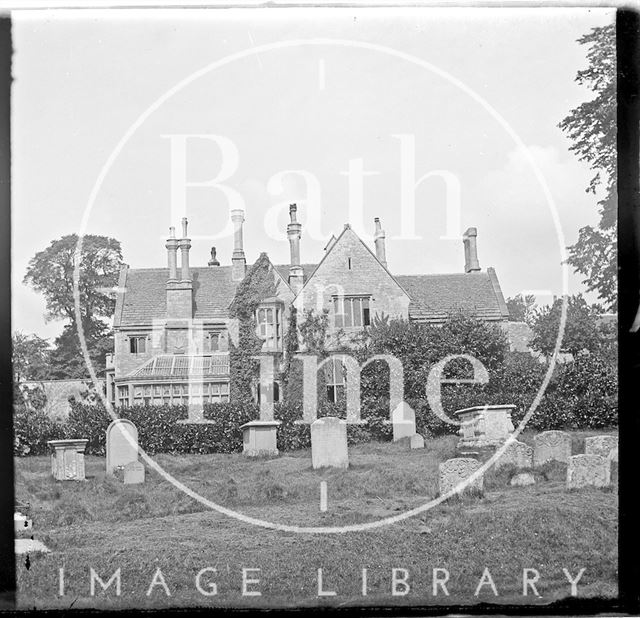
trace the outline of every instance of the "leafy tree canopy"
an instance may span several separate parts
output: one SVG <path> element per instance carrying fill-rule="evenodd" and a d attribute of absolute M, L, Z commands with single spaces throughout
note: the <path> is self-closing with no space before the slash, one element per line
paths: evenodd
<path fill-rule="evenodd" d="M 589 305 L 582 295 L 575 295 L 568 298 L 566 323 L 561 347 L 562 351 L 571 353 L 575 356 L 584 351 L 592 353 L 603 353 L 609 347 L 615 343 L 615 337 L 610 327 L 602 322 L 601 318 L 603 311 L 599 304 Z M 543 307 L 539 312 L 533 328 L 533 338 L 531 342 L 532 349 L 540 352 L 546 356 L 550 356 L 554 350 L 560 325 L 562 299 L 558 299 L 550 306 Z"/>
<path fill-rule="evenodd" d="M 588 291 L 596 291 L 608 308 L 615 311 L 617 305 L 616 284 L 617 269 L 616 258 L 617 177 L 616 140 L 616 66 L 615 25 L 610 25 L 593 28 L 591 32 L 578 39 L 578 43 L 588 47 L 587 57 L 588 67 L 578 72 L 576 82 L 589 88 L 595 96 L 574 109 L 558 124 L 572 142 L 570 149 L 595 172 L 586 191 L 594 194 L 600 189 L 604 197 L 598 202 L 600 218 L 597 229 L 587 225 L 580 229 L 577 242 L 569 248 L 568 263 L 583 276 Z"/>
<path fill-rule="evenodd" d="M 49 349 L 49 345 L 48 341 L 34 334 L 27 334 L 17 331 L 12 335 L 12 357 L 14 384 L 26 380 L 37 380 L 46 379 L 49 375 L 49 361 L 48 357 Z"/>
<path fill-rule="evenodd" d="M 115 297 L 108 290 L 116 285 L 122 262 L 122 254 L 119 241 L 104 236 L 86 235 L 83 238 L 79 269 L 79 288 L 80 312 L 83 325 L 90 330 L 99 318 L 108 318 L 112 316 L 115 308 Z M 51 242 L 47 248 L 39 252 L 30 260 L 24 280 L 25 283 L 44 295 L 47 308 L 46 318 L 68 320 L 75 325 L 76 317 L 74 306 L 73 275 L 79 236 L 72 234 Z"/>
<path fill-rule="evenodd" d="M 536 300 L 534 295 L 525 295 L 520 294 L 514 297 L 507 298 L 506 303 L 509 313 L 511 321 L 524 322 L 531 326 L 532 326 L 535 320 L 536 310 Z"/>

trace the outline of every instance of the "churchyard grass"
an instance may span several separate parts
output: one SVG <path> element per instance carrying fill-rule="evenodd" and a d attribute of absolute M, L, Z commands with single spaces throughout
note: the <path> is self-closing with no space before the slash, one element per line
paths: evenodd
<path fill-rule="evenodd" d="M 30 502 L 35 536 L 51 549 L 51 554 L 16 558 L 20 607 L 101 607 L 105 608 L 187 606 L 218 607 L 272 607 L 327 605 L 441 605 L 482 601 L 498 603 L 548 603 L 568 596 L 571 588 L 563 569 L 575 577 L 582 567 L 587 568 L 577 587 L 581 597 L 615 597 L 617 593 L 617 490 L 589 488 L 567 491 L 565 485 L 566 466 L 552 461 L 536 471 L 538 484 L 528 487 L 510 487 L 510 467 L 486 475 L 484 496 L 455 498 L 419 516 L 369 531 L 327 535 L 299 534 L 255 527 L 212 511 L 193 500 L 148 468 L 145 484 L 129 486 L 106 476 L 104 458 L 86 457 L 86 482 L 54 482 L 48 457 L 29 457 L 16 459 L 16 498 Z M 286 453 L 277 458 L 254 460 L 239 455 L 159 455 L 154 459 L 180 481 L 212 501 L 255 518 L 299 526 L 342 526 L 396 515 L 437 496 L 438 463 L 455 456 L 456 436 L 426 440 L 426 449 L 410 450 L 406 443 L 367 443 L 349 447 L 350 469 L 312 469 L 310 451 Z M 116 598 L 115 585 L 90 597 L 90 568 L 106 582 L 117 569 L 121 570 L 121 596 Z M 391 596 L 391 576 L 393 568 L 408 570 L 410 590 L 405 596 Z M 525 567 L 539 570 L 538 597 L 522 595 L 522 572 Z M 218 570 L 203 576 L 202 585 L 216 581 L 218 595 L 205 597 L 195 587 L 196 573 L 207 566 Z M 432 595 L 432 569 L 449 570 L 448 594 Z M 261 580 L 248 588 L 261 591 L 261 596 L 242 596 L 242 569 L 260 569 L 247 577 Z M 473 595 L 485 568 L 489 569 L 499 596 L 486 584 L 477 597 Z M 161 569 L 171 598 L 159 584 L 146 595 L 157 568 Z M 587 436 L 605 432 L 572 432 L 574 454 Z M 318 596 L 318 568 L 323 568 L 323 590 L 337 591 L 335 596 Z M 320 484 L 327 481 L 328 509 L 320 512 Z M 367 596 L 362 596 L 361 568 L 367 568 Z M 64 568 L 65 596 L 59 596 L 59 569 Z M 520 439 L 531 444 L 533 434 L 525 433 Z"/>

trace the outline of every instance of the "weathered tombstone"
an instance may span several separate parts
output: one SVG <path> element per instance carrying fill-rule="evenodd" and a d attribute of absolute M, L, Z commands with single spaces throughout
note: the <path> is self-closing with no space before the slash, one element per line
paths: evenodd
<path fill-rule="evenodd" d="M 535 484 L 535 479 L 533 474 L 524 472 L 523 473 L 519 473 L 513 476 L 510 482 L 510 485 L 515 486 L 527 486 Z"/>
<path fill-rule="evenodd" d="M 415 412 L 406 402 L 402 402 L 392 411 L 393 437 L 393 442 L 397 441 L 407 437 L 410 437 L 416 434 L 415 417 Z"/>
<path fill-rule="evenodd" d="M 314 469 L 325 467 L 329 467 L 348 468 L 347 430 L 347 426 L 344 420 L 333 417 L 324 417 L 318 419 L 311 424 L 311 436 L 312 464 Z"/>
<path fill-rule="evenodd" d="M 265 456 L 276 456 L 279 452 L 277 448 L 277 427 L 282 423 L 279 421 L 267 421 L 255 420 L 244 424 L 240 427 L 243 431 L 243 454 L 250 457 Z"/>
<path fill-rule="evenodd" d="M 593 436 L 585 438 L 585 454 L 590 454 L 599 455 L 605 458 L 608 458 L 609 454 L 613 449 L 618 447 L 618 437 L 610 435 L 602 435 L 600 436 Z"/>
<path fill-rule="evenodd" d="M 463 482 L 482 466 L 478 460 L 470 458 L 453 458 L 444 462 L 439 465 L 439 490 L 441 495 L 453 490 L 459 493 L 472 489 L 482 491 L 483 487 L 483 476 L 470 483 Z"/>
<path fill-rule="evenodd" d="M 425 444 L 424 439 L 421 434 L 414 434 L 410 439 L 410 448 L 413 449 L 420 449 L 424 448 Z"/>
<path fill-rule="evenodd" d="M 614 469 L 614 464 L 617 473 L 618 459 L 618 446 L 614 447 L 606 457 L 607 461 L 607 485 L 610 485 L 612 482 L 612 473 Z M 616 480 L 617 482 L 617 475 Z"/>
<path fill-rule="evenodd" d="M 491 405 L 489 406 L 477 406 L 456 411 L 455 415 L 459 417 L 461 424 L 459 432 L 461 438 L 457 446 L 458 450 L 464 451 L 488 448 L 496 448 L 503 444 L 514 430 L 514 426 L 511 417 L 511 413 L 515 405 Z"/>
<path fill-rule="evenodd" d="M 503 454 L 499 456 L 495 463 L 495 468 L 510 464 L 518 468 L 531 468 L 533 465 L 533 449 L 525 443 L 515 440 L 509 442 Z"/>
<path fill-rule="evenodd" d="M 534 466 L 538 466 L 550 461 L 557 461 L 567 463 L 571 455 L 571 437 L 567 432 L 553 430 L 540 433 L 534 437 Z"/>
<path fill-rule="evenodd" d="M 17 538 L 14 543 L 14 551 L 16 555 L 32 554 L 39 553 L 48 553 L 50 550 L 45 546 L 43 542 L 29 538 Z"/>
<path fill-rule="evenodd" d="M 106 473 L 113 476 L 115 469 L 121 466 L 123 467 L 130 463 L 138 460 L 138 433 L 137 429 L 133 423 L 126 419 L 115 419 L 108 427 L 106 433 Z"/>
<path fill-rule="evenodd" d="M 85 471 L 84 452 L 89 439 L 65 439 L 63 440 L 53 440 L 47 442 L 52 450 L 51 455 L 51 471 L 54 478 L 60 481 L 66 481 L 70 480 L 79 481 L 85 480 Z"/>
<path fill-rule="evenodd" d="M 609 485 L 609 468 L 608 461 L 603 457 L 599 455 L 585 454 L 581 454 L 569 457 L 569 463 L 567 471 L 567 481 L 566 483 L 568 488 L 579 488 L 587 486 L 603 487 Z"/>
<path fill-rule="evenodd" d="M 123 473 L 123 480 L 124 484 L 139 484 L 144 483 L 145 479 L 145 468 L 143 464 L 139 461 L 131 462 L 124 466 Z"/>

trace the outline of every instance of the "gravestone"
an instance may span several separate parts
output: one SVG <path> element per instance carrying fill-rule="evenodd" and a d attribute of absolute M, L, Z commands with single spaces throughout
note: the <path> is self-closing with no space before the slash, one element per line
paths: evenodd
<path fill-rule="evenodd" d="M 470 458 L 453 458 L 444 462 L 439 465 L 439 486 L 440 496 L 452 490 L 458 493 L 472 489 L 483 490 L 483 477 L 481 476 L 471 483 L 462 484 L 468 477 L 481 467 L 481 464 L 478 460 Z"/>
<path fill-rule="evenodd" d="M 478 406 L 459 410 L 454 413 L 458 418 L 461 424 L 459 432 L 461 438 L 457 446 L 458 450 L 462 452 L 490 448 L 496 448 L 503 444 L 514 430 L 514 426 L 511 417 L 512 410 L 516 409 L 514 405 L 490 405 L 486 406 Z"/>
<path fill-rule="evenodd" d="M 510 485 L 515 486 L 527 486 L 535 484 L 535 479 L 532 473 L 519 473 L 513 476 L 510 482 Z"/>
<path fill-rule="evenodd" d="M 603 487 L 608 485 L 610 476 L 608 460 L 599 455 L 585 454 L 579 454 L 569 458 L 569 463 L 567 471 L 567 479 L 566 484 L 568 488 L 579 488 L 587 486 Z"/>
<path fill-rule="evenodd" d="M 240 427 L 243 431 L 243 454 L 250 457 L 265 456 L 276 456 L 280 453 L 277 448 L 277 427 L 282 423 L 279 421 L 267 421 L 255 420 L 244 424 Z"/>
<path fill-rule="evenodd" d="M 324 417 L 318 419 L 311 424 L 311 436 L 312 464 L 314 469 L 326 467 L 348 468 L 347 426 L 344 420 L 333 417 Z"/>
<path fill-rule="evenodd" d="M 525 443 L 515 440 L 509 442 L 503 454 L 499 456 L 495 463 L 496 469 L 509 464 L 513 465 L 517 468 L 531 468 L 533 465 L 533 449 Z"/>
<path fill-rule="evenodd" d="M 17 538 L 14 543 L 14 551 L 16 555 L 43 553 L 47 553 L 50 551 L 43 542 L 29 538 Z"/>
<path fill-rule="evenodd" d="M 116 468 L 125 466 L 130 463 L 138 460 L 138 432 L 136 427 L 131 421 L 124 419 L 116 419 L 108 427 L 106 433 L 106 474 L 113 476 Z"/>
<path fill-rule="evenodd" d="M 32 531 L 32 521 L 25 515 L 19 512 L 14 512 L 14 531 L 16 535 L 25 534 L 31 535 Z"/>
<path fill-rule="evenodd" d="M 410 439 L 410 448 L 413 449 L 420 449 L 424 448 L 425 444 L 424 439 L 421 434 L 414 434 Z"/>
<path fill-rule="evenodd" d="M 409 405 L 402 401 L 392 412 L 393 436 L 393 442 L 397 441 L 407 437 L 410 437 L 416 434 L 415 417 L 415 412 Z"/>
<path fill-rule="evenodd" d="M 607 461 L 607 485 L 611 485 L 613 481 L 616 485 L 618 477 L 617 478 L 618 454 L 618 446 L 614 447 L 606 457 Z M 616 473 L 614 480 L 613 474 L 614 470 Z"/>
<path fill-rule="evenodd" d="M 51 473 L 56 480 L 63 481 L 81 481 L 85 480 L 85 471 L 84 452 L 89 439 L 66 439 L 62 440 L 52 440 L 47 442 L 51 450 Z"/>
<path fill-rule="evenodd" d="M 571 455 L 571 437 L 567 432 L 553 430 L 540 433 L 534 437 L 534 466 L 538 466 L 550 461 L 557 461 L 567 463 Z"/>
<path fill-rule="evenodd" d="M 598 436 L 587 437 L 585 440 L 585 454 L 599 455 L 605 458 L 608 458 L 610 451 L 618 447 L 618 437 L 610 435 L 604 435 Z"/>
<path fill-rule="evenodd" d="M 124 466 L 123 473 L 123 480 L 124 484 L 139 484 L 144 483 L 145 479 L 145 468 L 143 464 L 139 461 L 131 462 Z"/>

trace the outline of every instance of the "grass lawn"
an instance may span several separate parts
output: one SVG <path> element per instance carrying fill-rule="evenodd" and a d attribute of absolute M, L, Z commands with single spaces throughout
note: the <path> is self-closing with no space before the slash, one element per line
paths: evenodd
<path fill-rule="evenodd" d="M 86 457 L 86 483 L 54 482 L 47 456 L 16 459 L 16 498 L 30 502 L 35 536 L 53 550 L 48 554 L 17 558 L 18 601 L 21 608 L 99 607 L 103 608 L 189 606 L 220 607 L 255 607 L 472 604 L 480 601 L 500 603 L 547 603 L 570 595 L 571 587 L 563 568 L 573 577 L 586 568 L 576 588 L 580 597 L 617 597 L 617 489 L 589 489 L 567 491 L 564 487 L 565 465 L 547 465 L 537 473 L 536 486 L 510 487 L 511 469 L 487 474 L 484 496 L 453 499 L 416 517 L 369 531 L 338 534 L 300 534 L 259 528 L 207 509 L 149 469 L 145 485 L 126 486 L 104 474 L 104 458 Z M 306 526 L 338 526 L 381 519 L 420 505 L 437 495 L 437 464 L 455 455 L 455 436 L 426 441 L 426 449 L 411 451 L 406 444 L 372 443 L 350 447 L 350 469 L 313 471 L 309 451 L 292 452 L 270 460 L 250 460 L 240 455 L 158 455 L 155 459 L 180 481 L 214 502 L 248 515 L 274 522 Z M 116 581 L 104 592 L 97 583 L 94 597 L 90 594 L 91 568 L 106 582 L 120 568 L 121 595 L 116 597 Z M 541 576 L 535 585 L 540 596 L 523 595 L 523 569 L 536 569 Z M 433 595 L 434 569 L 447 569 L 446 596 L 441 586 Z M 196 574 L 209 566 L 217 570 L 203 573 L 200 583 L 206 593 L 215 581 L 218 593 L 207 597 L 196 589 Z M 320 511 L 320 481 L 328 482 L 328 509 Z M 582 452 L 583 437 L 597 432 L 574 432 L 574 453 Z M 488 582 L 474 595 L 486 567 L 499 596 Z M 398 584 L 396 590 L 407 594 L 392 596 L 393 570 L 408 585 Z M 261 596 L 243 596 L 243 569 L 261 569 L 245 573 L 247 591 L 259 591 Z M 334 591 L 334 596 L 318 596 L 318 569 L 322 569 L 323 591 Z M 146 596 L 159 567 L 167 589 L 158 582 Z M 59 596 L 59 569 L 64 568 L 65 596 Z M 367 569 L 366 596 L 362 596 L 362 568 Z M 532 434 L 520 438 L 531 442 Z"/>

